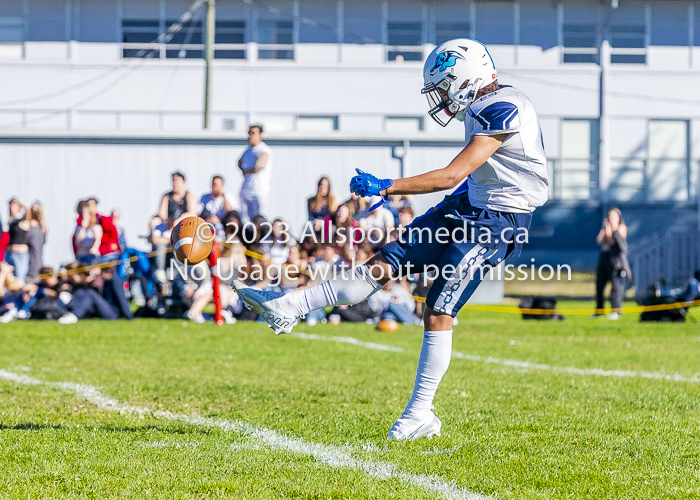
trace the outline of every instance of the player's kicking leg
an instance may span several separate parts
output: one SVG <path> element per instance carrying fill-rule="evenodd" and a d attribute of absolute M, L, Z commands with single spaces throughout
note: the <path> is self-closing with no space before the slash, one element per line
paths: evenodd
<path fill-rule="evenodd" d="M 363 301 L 380 289 L 407 264 L 411 264 L 412 272 L 420 272 L 424 266 L 437 264 L 448 244 L 424 235 L 435 234 L 437 230 L 445 225 L 446 221 L 442 212 L 432 210 L 419 217 L 409 226 L 406 238 L 387 244 L 365 264 L 345 271 L 316 286 L 284 294 L 269 292 L 249 287 L 239 281 L 234 281 L 233 286 L 246 306 L 258 313 L 277 334 L 291 332 L 298 319 L 304 316 L 311 310 L 339 305 L 352 305 Z"/>
<path fill-rule="evenodd" d="M 367 264 L 343 271 L 329 280 L 310 288 L 284 293 L 269 292 L 249 287 L 236 279 L 232 285 L 245 305 L 260 315 L 277 334 L 290 333 L 297 321 L 312 310 L 337 305 L 352 305 L 363 301 L 380 289 L 390 280 L 391 267 L 381 254 L 376 254 Z"/>

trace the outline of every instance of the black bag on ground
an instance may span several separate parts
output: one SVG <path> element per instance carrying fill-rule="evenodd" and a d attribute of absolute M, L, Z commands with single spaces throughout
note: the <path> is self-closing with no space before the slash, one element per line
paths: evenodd
<path fill-rule="evenodd" d="M 669 304 L 679 302 L 678 291 L 670 288 L 665 287 L 663 283 L 658 282 L 648 288 L 646 296 L 642 299 L 641 304 L 645 306 L 651 306 Z M 640 321 L 675 322 L 686 322 L 688 307 L 682 307 L 680 308 L 645 311 L 640 315 Z"/>
<path fill-rule="evenodd" d="M 557 299 L 553 297 L 541 296 L 530 296 L 521 298 L 519 305 L 519 308 L 524 309 L 541 309 L 554 311 L 556 308 Z M 565 318 L 562 315 L 554 313 L 550 314 L 539 314 L 522 312 L 522 318 L 526 320 L 534 319 L 535 320 L 562 320 Z"/>

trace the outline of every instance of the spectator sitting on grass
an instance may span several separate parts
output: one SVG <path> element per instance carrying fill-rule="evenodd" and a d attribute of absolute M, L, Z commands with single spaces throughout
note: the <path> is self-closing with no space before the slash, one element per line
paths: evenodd
<path fill-rule="evenodd" d="M 163 284 L 166 280 L 165 270 L 171 260 L 167 250 L 170 244 L 170 238 L 172 229 L 179 220 L 187 216 L 193 216 L 197 214 L 197 204 L 195 196 L 187 190 L 184 174 L 178 171 L 171 174 L 172 186 L 172 191 L 163 195 L 157 215 L 150 220 L 150 241 L 153 246 L 152 250 L 157 253 L 153 263 L 155 278 Z"/>
<path fill-rule="evenodd" d="M 272 261 L 276 266 L 280 266 L 286 262 L 287 262 L 291 248 L 296 245 L 296 241 L 289 234 L 285 232 L 285 227 L 286 225 L 282 219 L 278 218 L 272 223 L 272 231 L 270 235 L 271 244 L 269 248 L 269 253 Z"/>
<path fill-rule="evenodd" d="M 357 220 L 364 217 L 368 214 L 368 210 L 369 206 L 366 200 L 353 193 L 350 198 L 342 204 L 347 206 L 350 212 L 350 216 Z"/>
<path fill-rule="evenodd" d="M 197 214 L 197 203 L 194 194 L 188 191 L 186 187 L 186 183 L 184 174 L 178 171 L 171 174 L 172 182 L 172 190 L 163 195 L 158 213 L 159 220 L 167 222 L 167 227 L 170 231 L 180 218 Z"/>
<path fill-rule="evenodd" d="M 399 209 L 398 214 L 398 224 L 402 227 L 406 227 L 412 223 L 415 217 L 414 211 L 411 206 L 406 206 Z"/>
<path fill-rule="evenodd" d="M 370 307 L 373 311 L 383 319 L 391 319 L 398 322 L 408 324 L 417 324 L 421 321 L 413 314 L 416 308 L 416 303 L 404 279 L 399 282 L 392 280 L 386 283 L 383 289 L 370 296 L 367 300 Z"/>
<path fill-rule="evenodd" d="M 410 208 L 411 204 L 410 197 L 406 195 L 389 195 L 389 201 L 384 206 L 391 212 L 394 217 L 394 225 L 398 226 L 400 224 L 399 215 L 401 209 L 406 208 Z"/>
<path fill-rule="evenodd" d="M 212 180 L 211 192 L 203 195 L 200 200 L 198 207 L 198 214 L 204 219 L 213 224 L 219 224 L 225 219 L 227 214 L 234 210 L 234 201 L 232 196 L 225 191 L 225 186 L 223 177 L 219 175 L 215 175 Z"/>
<path fill-rule="evenodd" d="M 236 322 L 235 316 L 242 312 L 243 304 L 238 300 L 238 296 L 231 286 L 232 281 L 237 279 L 241 270 L 247 269 L 247 262 L 245 254 L 245 248 L 238 240 L 229 244 L 224 244 L 222 252 L 214 269 L 220 279 L 219 293 L 223 310 L 222 314 L 227 324 L 232 324 Z M 187 314 L 187 318 L 197 323 L 206 322 L 202 312 L 206 306 L 214 301 L 212 279 L 207 279 L 200 284 L 194 295 L 194 300 Z M 229 236 L 233 234 L 233 225 L 226 228 Z"/>
<path fill-rule="evenodd" d="M 97 318 L 109 320 L 118 320 L 119 314 L 98 292 L 92 272 L 72 272 L 81 266 L 77 262 L 66 266 L 66 271 L 72 274 L 67 274 L 61 284 L 60 289 L 65 299 L 67 308 L 72 315 L 67 315 L 59 319 L 59 323 L 65 324 L 74 323 L 81 319 L 90 318 Z"/>
<path fill-rule="evenodd" d="M 343 269 L 347 268 L 348 264 L 341 258 L 335 245 L 328 243 L 322 244 L 318 255 L 309 265 L 309 275 L 314 283 L 318 283 L 330 279 L 336 273 L 340 274 Z"/>
<path fill-rule="evenodd" d="M 23 320 L 31 319 L 50 320 L 58 320 L 63 323 L 74 323 L 74 319 L 59 298 L 60 286 L 59 280 L 55 275 L 53 269 L 49 267 L 44 267 L 39 270 L 41 277 L 38 283 L 25 285 L 7 312 L 0 318 L 0 322 L 5 323 L 15 318 Z"/>
<path fill-rule="evenodd" d="M 280 289 L 285 293 L 299 287 L 303 287 L 308 281 L 308 276 L 305 275 L 308 265 L 308 261 L 302 258 L 299 245 L 290 246 L 287 260 L 282 266 L 283 271 L 280 278 Z"/>

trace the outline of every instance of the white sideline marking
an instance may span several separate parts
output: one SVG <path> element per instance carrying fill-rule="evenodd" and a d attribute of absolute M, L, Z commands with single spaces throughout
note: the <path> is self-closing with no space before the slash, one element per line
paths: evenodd
<path fill-rule="evenodd" d="M 352 337 L 341 337 L 337 336 L 327 337 L 314 334 L 309 334 L 301 332 L 295 332 L 291 335 L 300 338 L 310 340 L 333 341 L 333 342 L 346 343 L 375 350 L 394 352 L 404 352 L 404 348 L 369 342 L 365 342 Z"/>
<path fill-rule="evenodd" d="M 411 486 L 452 499 L 461 500 L 491 500 L 491 497 L 468 491 L 451 482 L 446 481 L 436 476 L 403 472 L 390 462 L 377 462 L 355 458 L 340 447 L 306 441 L 300 438 L 289 437 L 277 431 L 261 427 L 242 421 L 206 417 L 195 414 L 185 415 L 159 410 L 153 411 L 144 407 L 132 406 L 102 394 L 98 387 L 69 382 L 48 382 L 0 369 L 0 379 L 27 385 L 45 385 L 61 389 L 65 392 L 72 393 L 94 404 L 100 409 L 127 414 L 150 415 L 159 419 L 177 421 L 200 427 L 214 427 L 252 438 L 273 448 L 311 457 L 321 463 L 332 467 L 359 470 L 374 478 L 382 480 L 397 479 Z"/>
<path fill-rule="evenodd" d="M 452 357 L 470 361 L 501 365 L 513 368 L 532 370 L 545 370 L 560 373 L 588 376 L 595 376 L 629 378 L 640 378 L 678 382 L 700 383 L 700 378 L 697 374 L 692 377 L 685 377 L 678 374 L 667 374 L 656 372 L 635 371 L 627 370 L 608 370 L 597 368 L 584 369 L 573 367 L 560 367 L 524 361 L 466 354 L 453 350 Z M 301 339 L 331 341 L 351 344 L 376 350 L 396 352 L 405 352 L 405 349 L 399 347 L 369 342 L 364 342 L 352 337 L 325 337 L 314 334 L 298 333 L 291 334 Z"/>

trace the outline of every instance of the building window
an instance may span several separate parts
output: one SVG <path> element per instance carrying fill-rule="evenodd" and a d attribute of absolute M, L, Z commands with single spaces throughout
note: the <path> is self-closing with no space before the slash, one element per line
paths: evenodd
<path fill-rule="evenodd" d="M 406 117 L 388 116 L 385 121 L 385 131 L 393 133 L 411 133 L 423 131 L 423 117 Z"/>
<path fill-rule="evenodd" d="M 646 172 L 648 196 L 648 201 L 688 201 L 689 194 L 688 129 L 688 122 L 684 120 L 649 120 L 648 162 Z"/>
<path fill-rule="evenodd" d="M 0 17 L 0 43 L 20 43 L 24 41 L 24 25 L 22 17 Z"/>
<path fill-rule="evenodd" d="M 387 27 L 387 60 L 400 62 L 407 61 L 422 61 L 422 23 L 418 22 L 388 22 Z"/>
<path fill-rule="evenodd" d="M 612 25 L 610 33 L 611 57 L 611 63 L 629 63 L 646 64 L 646 28 L 642 25 Z"/>
<path fill-rule="evenodd" d="M 563 45 L 563 63 L 598 63 L 598 38 L 597 29 L 595 24 L 565 24 L 563 27 L 562 39 Z"/>
<path fill-rule="evenodd" d="M 259 59 L 294 59 L 293 32 L 293 21 L 268 20 L 259 22 L 258 27 Z"/>
<path fill-rule="evenodd" d="M 338 116 L 297 116 L 296 130 L 300 132 L 330 132 L 338 130 Z"/>
<path fill-rule="evenodd" d="M 214 52 L 214 57 L 224 59 L 245 59 L 245 21 L 216 21 L 215 43 L 217 46 Z"/>
<path fill-rule="evenodd" d="M 166 58 L 203 58 L 204 53 L 203 38 L 203 25 L 202 20 L 192 20 L 182 23 L 176 20 L 170 20 L 165 22 L 167 27 L 175 27 L 178 23 L 182 26 L 177 30 L 165 36 L 164 40 L 166 48 Z"/>
<path fill-rule="evenodd" d="M 584 200 L 594 198 L 597 194 L 599 132 L 597 120 L 583 119 L 563 119 L 561 123 L 561 159 L 552 161 L 552 176 L 553 196 L 558 199 L 569 200 Z"/>
<path fill-rule="evenodd" d="M 492 1 L 480 0 L 474 2 L 475 24 L 475 35 L 479 41 L 487 45 L 511 45 L 515 44 L 515 27 L 514 10 L 516 5 L 514 1 L 498 0 Z"/>
<path fill-rule="evenodd" d="M 469 23 L 448 22 L 440 22 L 435 24 L 435 45 L 440 45 L 446 41 L 458 38 L 466 38 L 470 36 L 470 27 Z"/>
<path fill-rule="evenodd" d="M 157 43 L 159 35 L 159 19 L 124 19 L 122 22 L 122 43 L 123 41 L 122 53 L 124 58 L 159 57 L 159 47 Z"/>

